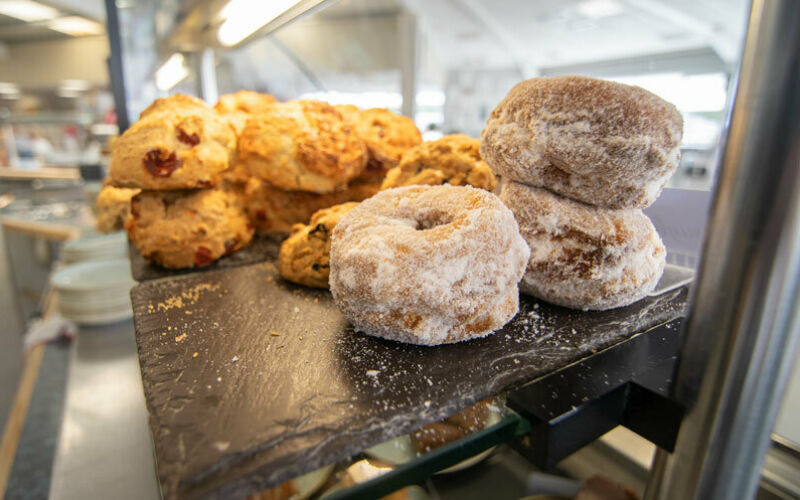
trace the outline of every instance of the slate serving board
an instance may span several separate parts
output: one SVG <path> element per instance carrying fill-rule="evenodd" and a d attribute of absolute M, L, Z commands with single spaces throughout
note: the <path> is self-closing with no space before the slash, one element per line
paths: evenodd
<path fill-rule="evenodd" d="M 204 268 L 177 269 L 179 270 L 168 269 L 146 261 L 133 243 L 129 239 L 129 253 L 131 264 L 131 272 L 134 279 L 140 282 L 150 280 L 228 268 L 268 261 L 276 261 L 283 237 L 273 236 L 262 236 L 256 235 L 251 245 L 230 255 L 223 257 Z"/>
<path fill-rule="evenodd" d="M 132 290 L 136 337 L 163 498 L 241 498 L 324 465 L 340 461 L 368 447 L 450 415 L 478 401 L 531 380 L 658 325 L 683 315 L 688 291 L 684 287 L 656 297 L 648 297 L 630 307 L 604 312 L 581 312 L 555 307 L 522 295 L 520 314 L 500 331 L 484 339 L 437 347 L 421 347 L 387 341 L 354 332 L 339 312 L 327 290 L 314 290 L 283 282 L 271 262 L 141 283 Z"/>

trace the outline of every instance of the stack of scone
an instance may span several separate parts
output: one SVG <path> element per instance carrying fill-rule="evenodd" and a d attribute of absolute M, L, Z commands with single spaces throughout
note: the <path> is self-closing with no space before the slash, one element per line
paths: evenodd
<path fill-rule="evenodd" d="M 552 78 L 536 78 L 518 83 L 493 111 L 482 134 L 481 154 L 503 180 L 498 188 L 500 198 L 512 210 L 532 253 L 519 289 L 548 302 L 583 310 L 603 310 L 623 306 L 639 300 L 653 290 L 663 272 L 666 251 L 652 223 L 640 210 L 653 203 L 677 167 L 680 155 L 679 146 L 682 134 L 682 117 L 673 105 L 642 88 L 586 77 L 569 76 Z"/>
<path fill-rule="evenodd" d="M 168 268 L 203 267 L 224 255 L 234 252 L 248 245 L 252 241 L 253 230 L 236 196 L 219 188 L 223 173 L 230 168 L 236 145 L 236 135 L 229 122 L 199 99 L 181 95 L 156 100 L 141 113 L 139 120 L 114 142 L 109 177 L 113 186 L 141 189 L 141 193 L 133 197 L 125 227 L 130 238 L 146 259 Z"/>
<path fill-rule="evenodd" d="M 421 142 L 420 133 L 411 120 L 382 109 L 360 110 L 354 107 L 338 108 L 320 101 L 298 100 L 273 104 L 265 112 L 252 116 L 247 122 L 240 135 L 237 162 L 245 167 L 251 177 L 246 189 L 247 211 L 259 233 L 286 235 L 295 223 L 307 223 L 315 211 L 349 201 L 361 201 L 377 192 L 385 172 L 396 164 L 402 151 Z"/>
<path fill-rule="evenodd" d="M 418 130 L 414 142 L 408 139 L 416 129 L 410 119 L 396 115 L 390 120 L 386 110 L 366 110 L 361 112 L 364 117 L 358 123 L 353 115 L 358 109 L 348 106 L 337 106 L 348 120 L 360 124 L 356 129 L 367 142 L 369 153 L 369 160 L 363 176 L 380 181 L 380 190 L 413 185 L 439 185 L 446 184 L 457 186 L 469 185 L 490 191 L 495 188 L 497 181 L 491 169 L 480 157 L 480 141 L 461 134 L 448 135 L 438 140 L 420 143 Z M 328 288 L 330 249 L 330 236 L 338 221 L 355 207 L 356 203 L 349 202 L 323 209 L 313 214 L 308 224 L 294 224 L 289 238 L 282 244 L 279 259 L 280 272 L 285 279 L 310 287 Z M 370 191 L 366 196 L 352 199 L 359 202 L 375 193 Z"/>

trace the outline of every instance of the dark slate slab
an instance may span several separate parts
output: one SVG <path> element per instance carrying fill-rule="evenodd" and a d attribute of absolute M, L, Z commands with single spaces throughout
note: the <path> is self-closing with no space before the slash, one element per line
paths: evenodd
<path fill-rule="evenodd" d="M 268 261 L 273 261 L 277 259 L 282 239 L 277 237 L 256 235 L 250 246 L 216 261 L 207 267 L 199 269 L 194 268 L 174 270 L 164 268 L 156 264 L 150 263 L 144 259 L 138 249 L 129 240 L 129 253 L 131 264 L 131 272 L 134 280 L 141 282 L 150 280 L 196 273 L 241 266 Z"/>
<path fill-rule="evenodd" d="M 308 289 L 282 282 L 272 262 L 139 284 L 132 291 L 139 356 L 164 498 L 240 498 L 324 465 L 339 461 L 378 443 L 454 413 L 482 399 L 515 387 L 684 314 L 687 292 L 684 287 L 656 297 L 648 297 L 627 308 L 603 312 L 571 311 L 522 297 L 520 314 L 500 331 L 484 339 L 433 348 L 391 342 L 354 332 L 338 311 L 328 291 Z"/>

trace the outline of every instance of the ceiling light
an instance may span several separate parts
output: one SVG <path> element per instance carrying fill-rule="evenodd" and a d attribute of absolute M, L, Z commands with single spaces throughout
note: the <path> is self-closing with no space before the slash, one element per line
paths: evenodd
<path fill-rule="evenodd" d="M 87 80 L 73 79 L 67 79 L 61 81 L 60 85 L 60 89 L 69 92 L 79 92 L 86 91 L 90 89 L 90 84 Z"/>
<path fill-rule="evenodd" d="M 50 29 L 74 36 L 98 35 L 103 33 L 104 29 L 102 25 L 94 21 L 78 16 L 69 16 L 53 20 L 47 25 Z"/>
<path fill-rule="evenodd" d="M 624 10 L 623 6 L 615 0 L 587 0 L 582 2 L 581 2 L 576 6 L 576 10 L 583 16 L 593 19 L 608 17 L 622 13 Z"/>
<path fill-rule="evenodd" d="M 56 18 L 61 14 L 57 9 L 29 0 L 0 0 L 0 14 L 1 14 L 28 22 L 44 21 Z"/>
<path fill-rule="evenodd" d="M 0 94 L 19 94 L 19 87 L 17 84 L 8 82 L 0 82 Z"/>
<path fill-rule="evenodd" d="M 67 89 L 59 88 L 56 93 L 57 97 L 68 98 L 76 98 L 80 96 L 79 92 Z"/>
<path fill-rule="evenodd" d="M 185 59 L 183 55 L 179 53 L 173 53 L 170 57 L 155 73 L 155 81 L 158 88 L 163 91 L 167 91 L 188 76 L 189 72 L 185 65 Z"/>
<path fill-rule="evenodd" d="M 227 47 L 234 46 L 300 2 L 300 0 L 274 0 L 270 1 L 256 0 L 230 0 L 220 12 L 220 17 L 224 19 L 217 32 L 217 38 L 222 45 Z"/>

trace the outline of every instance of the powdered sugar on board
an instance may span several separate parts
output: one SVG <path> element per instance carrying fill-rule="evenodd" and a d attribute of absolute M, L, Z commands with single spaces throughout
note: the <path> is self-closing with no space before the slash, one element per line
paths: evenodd
<path fill-rule="evenodd" d="M 681 315 L 685 301 L 685 289 L 648 299 L 623 310 L 589 313 L 554 307 L 522 296 L 519 314 L 500 331 L 479 340 L 435 347 L 415 346 L 371 337 L 353 330 L 335 306 L 328 291 L 307 289 L 282 282 L 273 266 L 255 265 L 139 285 L 132 290 L 138 351 L 154 439 L 162 489 L 166 499 L 192 495 L 196 488 L 213 488 L 207 478 L 223 478 L 228 485 L 269 486 L 358 453 L 364 449 L 460 411 L 470 405 L 570 363 L 650 327 Z M 204 283 L 216 286 L 199 294 L 196 301 L 166 310 L 148 308 Z M 237 490 L 228 496 L 247 496 L 255 491 Z M 257 468 L 241 456 L 258 458 Z M 223 451 L 217 443 L 230 443 Z"/>

